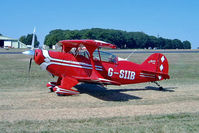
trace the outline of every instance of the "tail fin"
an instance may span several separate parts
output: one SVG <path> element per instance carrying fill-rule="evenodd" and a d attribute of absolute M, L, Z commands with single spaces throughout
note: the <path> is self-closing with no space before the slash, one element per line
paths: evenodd
<path fill-rule="evenodd" d="M 169 70 L 169 66 L 167 58 L 162 54 L 160 53 L 155 53 L 153 54 L 146 59 L 142 64 L 143 69 L 142 73 L 143 72 L 150 74 L 154 74 L 156 75 L 155 77 L 159 80 L 168 79 L 170 78 L 168 74 Z"/>

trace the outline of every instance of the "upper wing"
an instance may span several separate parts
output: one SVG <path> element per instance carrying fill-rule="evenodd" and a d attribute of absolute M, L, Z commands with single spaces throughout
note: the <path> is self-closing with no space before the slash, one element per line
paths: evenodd
<path fill-rule="evenodd" d="M 92 47 L 94 49 L 101 47 L 108 48 L 112 48 L 112 49 L 116 48 L 116 45 L 101 41 L 97 40 L 61 40 L 63 41 L 59 41 L 58 44 L 59 45 L 63 46 L 62 47 L 62 50 L 65 52 L 67 52 L 71 50 L 71 48 L 75 47 L 76 48 L 80 46 L 80 45 L 84 45 L 86 48 L 90 48 Z"/>

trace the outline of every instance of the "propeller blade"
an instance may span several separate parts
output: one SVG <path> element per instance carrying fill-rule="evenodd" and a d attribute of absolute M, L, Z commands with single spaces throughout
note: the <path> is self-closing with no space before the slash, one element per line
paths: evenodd
<path fill-rule="evenodd" d="M 29 64 L 29 68 L 28 72 L 30 73 L 31 66 L 32 62 L 32 58 L 30 58 Z"/>
<path fill-rule="evenodd" d="M 34 27 L 32 40 L 31 46 L 31 50 L 35 49 L 34 48 L 35 40 L 35 34 L 36 28 Z"/>
<path fill-rule="evenodd" d="M 27 51 L 21 52 L 26 55 L 30 55 L 34 56 L 35 51 L 33 50 L 29 50 Z"/>
<path fill-rule="evenodd" d="M 34 47 L 35 39 L 35 34 L 36 28 L 34 28 L 32 39 L 31 50 L 29 50 L 22 52 L 23 53 L 21 54 L 30 55 L 29 67 L 28 72 L 29 74 L 31 69 L 32 60 L 34 57 L 35 51 Z"/>

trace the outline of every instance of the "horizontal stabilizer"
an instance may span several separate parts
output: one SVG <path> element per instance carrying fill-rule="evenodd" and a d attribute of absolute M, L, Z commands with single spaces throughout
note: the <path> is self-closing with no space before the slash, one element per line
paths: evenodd
<path fill-rule="evenodd" d="M 142 73 L 146 73 L 147 74 L 154 75 L 156 79 L 161 80 L 171 79 L 170 78 L 170 76 L 168 74 L 159 72 L 143 71 L 140 72 Z"/>

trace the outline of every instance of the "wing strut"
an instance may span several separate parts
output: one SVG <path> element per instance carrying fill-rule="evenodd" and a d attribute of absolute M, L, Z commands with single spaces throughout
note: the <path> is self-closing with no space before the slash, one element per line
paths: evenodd
<path fill-rule="evenodd" d="M 95 65 L 93 59 L 93 52 L 98 48 L 94 46 L 85 46 L 87 49 L 90 55 L 90 59 L 93 70 L 92 68 L 92 74 L 91 72 L 90 78 L 93 80 L 98 80 L 98 78 L 101 78 L 100 74 L 98 74 L 98 72 L 96 70 Z"/>

